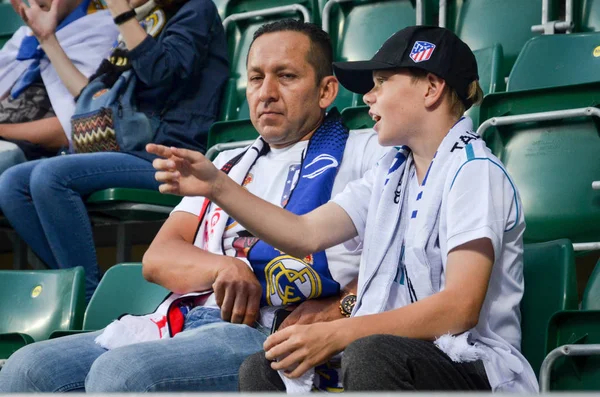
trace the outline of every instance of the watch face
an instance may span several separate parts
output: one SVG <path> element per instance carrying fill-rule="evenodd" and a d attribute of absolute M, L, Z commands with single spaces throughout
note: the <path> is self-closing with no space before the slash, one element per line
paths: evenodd
<path fill-rule="evenodd" d="M 356 295 L 351 294 L 344 297 L 341 303 L 342 308 L 347 314 L 351 314 L 352 311 L 355 305 L 357 299 Z"/>

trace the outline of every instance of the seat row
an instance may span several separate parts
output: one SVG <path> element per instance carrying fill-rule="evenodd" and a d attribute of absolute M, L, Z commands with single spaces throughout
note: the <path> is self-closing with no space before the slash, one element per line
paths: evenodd
<path fill-rule="evenodd" d="M 27 344 L 42 340 L 101 329 L 125 313 L 144 314 L 152 312 L 168 294 L 168 290 L 143 280 L 141 263 L 127 263 L 112 266 L 103 277 L 88 306 L 84 308 L 83 269 L 79 267 L 74 269 L 37 271 L 0 271 L 0 360 L 8 358 L 14 351 Z M 558 316 L 557 312 L 575 316 L 577 305 L 574 254 L 570 241 L 563 239 L 550 242 L 529 244 L 525 246 L 524 261 L 525 294 L 521 304 L 522 318 L 522 351 L 537 373 L 547 352 L 565 339 L 564 332 L 556 332 L 557 324 L 563 325 L 555 320 L 549 332 L 547 325 Z M 600 262 L 584 299 L 585 308 L 597 308 L 600 304 L 600 296 L 593 287 L 600 283 Z M 554 375 L 555 383 L 560 380 L 563 367 L 556 365 Z M 566 371 L 567 386 L 577 386 Z"/>

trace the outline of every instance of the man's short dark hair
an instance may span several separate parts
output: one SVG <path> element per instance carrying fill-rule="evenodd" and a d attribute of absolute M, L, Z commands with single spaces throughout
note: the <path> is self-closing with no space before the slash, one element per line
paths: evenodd
<path fill-rule="evenodd" d="M 285 19 L 262 25 L 254 34 L 253 40 L 249 48 L 250 49 L 256 40 L 258 38 L 264 34 L 270 33 L 291 31 L 302 33 L 309 38 L 310 46 L 307 56 L 307 60 L 313 67 L 315 71 L 317 82 L 318 84 L 324 77 L 333 75 L 332 65 L 333 59 L 333 54 L 331 41 L 329 35 L 316 24 L 308 23 L 293 19 Z"/>

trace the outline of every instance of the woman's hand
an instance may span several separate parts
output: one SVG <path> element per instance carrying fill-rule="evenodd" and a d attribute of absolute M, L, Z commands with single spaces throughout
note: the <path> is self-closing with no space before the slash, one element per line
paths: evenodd
<path fill-rule="evenodd" d="M 265 356 L 268 360 L 278 360 L 270 365 L 275 370 L 284 370 L 287 377 L 294 378 L 302 376 L 307 370 L 323 363 L 346 348 L 351 342 L 344 319 L 325 323 L 316 323 L 308 325 L 294 325 L 276 332 L 267 338 L 264 344 Z"/>
<path fill-rule="evenodd" d="M 30 6 L 28 6 L 21 0 L 10 0 L 13 7 L 41 43 L 54 35 L 59 21 L 58 6 L 62 0 L 52 0 L 51 5 L 49 10 L 42 9 L 36 0 L 30 0 Z"/>
<path fill-rule="evenodd" d="M 160 192 L 186 196 L 201 196 L 212 199 L 216 190 L 218 190 L 218 177 L 223 174 L 203 155 L 199 152 L 154 144 L 148 144 L 145 150 L 164 158 L 153 160 L 153 166 L 157 171 L 154 178 L 162 184 L 159 187 Z"/>
<path fill-rule="evenodd" d="M 105 0 L 105 2 L 113 18 L 119 15 L 132 9 L 132 8 L 127 0 Z"/>

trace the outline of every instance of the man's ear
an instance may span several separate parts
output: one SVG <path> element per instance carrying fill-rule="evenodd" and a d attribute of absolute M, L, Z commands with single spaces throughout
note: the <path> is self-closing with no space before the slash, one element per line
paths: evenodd
<path fill-rule="evenodd" d="M 337 96 L 339 89 L 339 82 L 335 76 L 326 76 L 321 80 L 319 88 L 319 95 L 320 93 L 319 101 L 319 105 L 321 109 L 325 109 L 329 107 L 334 101 Z"/>
<path fill-rule="evenodd" d="M 442 103 L 444 96 L 446 85 L 445 80 L 439 77 L 432 73 L 428 73 L 426 77 L 427 89 L 424 99 L 424 103 L 426 107 L 430 108 L 431 107 L 437 106 Z"/>

